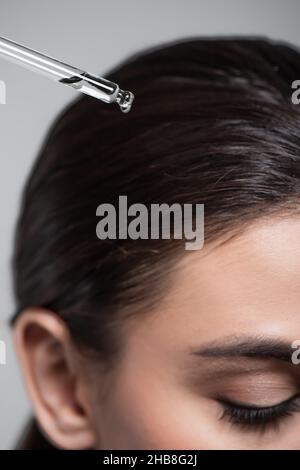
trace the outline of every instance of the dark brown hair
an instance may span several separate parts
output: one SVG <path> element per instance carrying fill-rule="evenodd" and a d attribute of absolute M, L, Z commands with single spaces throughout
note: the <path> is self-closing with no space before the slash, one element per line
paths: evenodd
<path fill-rule="evenodd" d="M 282 211 L 298 210 L 300 193 L 300 108 L 291 102 L 292 82 L 300 77 L 300 56 L 298 51 L 286 44 L 274 43 L 263 38 L 220 38 L 216 39 L 191 38 L 149 49 L 133 56 L 104 76 L 136 94 L 131 112 L 125 115 L 112 105 L 106 105 L 88 97 L 82 97 L 68 106 L 55 121 L 45 141 L 25 187 L 16 234 L 13 267 L 17 315 L 28 306 L 41 306 L 53 310 L 64 320 L 77 343 L 96 352 L 108 363 L 122 351 L 118 325 L 122 325 L 127 315 L 136 315 L 138 310 L 146 310 L 159 301 L 169 285 L 170 271 L 180 256 L 186 254 L 180 242 L 173 240 L 99 240 L 96 236 L 96 208 L 101 203 L 116 203 L 119 195 L 127 195 L 129 203 L 203 203 L 205 207 L 205 243 L 237 231 L 259 217 Z"/>

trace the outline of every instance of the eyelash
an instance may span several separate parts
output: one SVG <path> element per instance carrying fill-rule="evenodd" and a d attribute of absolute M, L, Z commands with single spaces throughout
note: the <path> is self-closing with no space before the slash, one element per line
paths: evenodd
<path fill-rule="evenodd" d="M 299 400 L 300 396 L 297 394 L 282 402 L 276 405 L 268 407 L 256 407 L 252 405 L 239 404 L 231 402 L 227 400 L 221 399 L 219 401 L 223 407 L 223 413 L 220 419 L 228 419 L 230 423 L 240 426 L 246 430 L 260 430 L 264 431 L 270 428 L 275 427 L 285 418 L 291 416 L 295 413 L 300 411 L 300 404 Z"/>

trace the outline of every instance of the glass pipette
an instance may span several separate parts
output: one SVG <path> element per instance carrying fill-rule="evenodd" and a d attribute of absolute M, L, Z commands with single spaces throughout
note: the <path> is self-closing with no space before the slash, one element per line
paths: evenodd
<path fill-rule="evenodd" d="M 131 108 L 134 96 L 130 91 L 124 91 L 115 83 L 64 63 L 46 55 L 31 49 L 0 36 L 0 55 L 27 68 L 43 74 L 59 82 L 67 85 L 81 92 L 96 98 L 106 103 L 111 103 L 115 102 L 119 104 L 120 108 L 123 112 L 129 112 Z"/>

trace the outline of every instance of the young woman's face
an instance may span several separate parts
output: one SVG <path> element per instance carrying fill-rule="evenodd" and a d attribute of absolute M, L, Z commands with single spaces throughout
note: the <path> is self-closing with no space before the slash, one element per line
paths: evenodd
<path fill-rule="evenodd" d="M 98 387 L 90 388 L 98 439 L 97 448 L 127 449 L 300 449 L 300 385 L 300 368 L 292 363 L 292 342 L 300 337 L 300 219 L 295 217 L 255 224 L 241 236 L 213 249 L 209 244 L 199 251 L 187 254 L 178 268 L 172 289 L 159 307 L 148 315 L 142 313 L 127 327 L 127 344 L 121 361 L 116 367 L 109 392 L 101 401 Z"/>

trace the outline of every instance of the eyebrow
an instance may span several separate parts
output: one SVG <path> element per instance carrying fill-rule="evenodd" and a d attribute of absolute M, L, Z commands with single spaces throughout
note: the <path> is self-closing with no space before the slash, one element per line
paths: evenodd
<path fill-rule="evenodd" d="M 213 342 L 203 346 L 198 349 L 190 351 L 192 355 L 197 355 L 203 357 L 226 358 L 232 358 L 243 357 L 251 359 L 274 359 L 286 362 L 290 362 L 292 365 L 291 357 L 294 350 L 289 342 L 274 338 L 250 337 L 246 337 L 234 338 L 230 337 L 230 338 Z"/>

